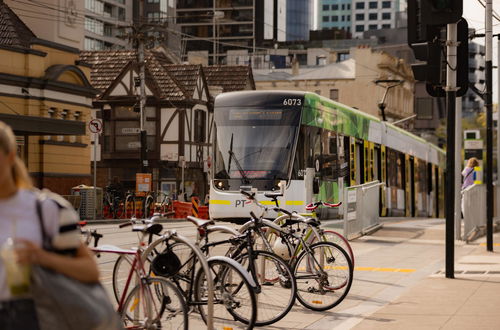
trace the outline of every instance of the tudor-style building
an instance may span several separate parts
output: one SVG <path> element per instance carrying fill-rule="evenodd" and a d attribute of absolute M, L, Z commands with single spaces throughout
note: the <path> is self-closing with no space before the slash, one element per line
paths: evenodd
<path fill-rule="evenodd" d="M 73 186 L 91 183 L 90 168 L 90 150 L 88 138 L 86 134 L 86 122 L 90 117 L 92 100 L 96 93 L 88 79 L 91 70 L 79 61 L 79 50 L 74 48 L 38 38 L 4 2 L 0 0 L 0 120 L 10 125 L 17 137 L 19 154 L 26 164 L 35 184 L 41 188 L 47 188 L 61 194 L 69 194 Z"/>
<path fill-rule="evenodd" d="M 204 68 L 200 65 L 180 64 L 171 64 L 163 52 L 156 50 L 146 51 L 145 61 L 146 85 L 145 128 L 147 132 L 147 157 L 149 166 L 148 171 L 153 175 L 153 190 L 161 190 L 170 194 L 185 190 L 188 196 L 193 193 L 203 198 L 208 191 L 207 187 L 211 148 L 213 137 L 213 91 L 220 92 L 245 89 L 255 89 L 251 68 L 238 66 L 225 69 L 214 67 Z M 116 176 L 127 189 L 133 190 L 135 186 L 135 175 L 141 170 L 140 151 L 138 99 L 139 89 L 136 85 L 139 74 L 135 51 L 81 52 L 81 60 L 92 65 L 91 79 L 93 86 L 101 92 L 94 102 L 97 116 L 103 117 L 104 133 L 100 138 L 101 152 L 101 159 L 98 165 L 98 186 L 107 186 Z M 210 80 L 214 85 L 210 85 L 205 72 L 209 72 Z"/>

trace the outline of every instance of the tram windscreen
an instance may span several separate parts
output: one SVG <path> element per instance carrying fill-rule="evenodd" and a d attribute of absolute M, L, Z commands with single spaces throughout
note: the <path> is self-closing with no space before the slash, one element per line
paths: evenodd
<path fill-rule="evenodd" d="M 215 170 L 215 179 L 241 179 L 248 183 L 255 179 L 287 179 L 288 177 L 300 121 L 300 109 L 262 108 L 218 108 L 215 112 L 215 121 L 217 128 Z"/>

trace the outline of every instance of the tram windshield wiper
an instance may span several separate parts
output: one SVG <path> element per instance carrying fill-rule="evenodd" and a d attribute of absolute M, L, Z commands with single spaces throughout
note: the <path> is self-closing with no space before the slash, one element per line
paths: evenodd
<path fill-rule="evenodd" d="M 250 181 L 245 173 L 234 153 L 232 150 L 230 150 L 228 151 L 230 158 L 234 159 L 236 165 L 241 176 L 242 182 L 242 183 L 247 184 L 251 183 L 250 182 Z"/>
<path fill-rule="evenodd" d="M 250 182 L 243 169 L 237 158 L 232 150 L 233 148 L 233 140 L 234 134 L 231 134 L 230 148 L 228 151 L 229 157 L 228 166 L 228 170 L 227 172 L 229 176 L 230 174 L 231 161 L 233 158 L 240 174 L 242 181 L 242 183 L 246 184 L 250 183 Z"/>

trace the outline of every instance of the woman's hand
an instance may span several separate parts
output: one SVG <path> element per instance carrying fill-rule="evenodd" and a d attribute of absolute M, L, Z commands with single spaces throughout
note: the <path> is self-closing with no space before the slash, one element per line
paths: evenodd
<path fill-rule="evenodd" d="M 22 264 L 36 264 L 43 265 L 46 258 L 46 254 L 47 252 L 37 245 L 32 242 L 28 240 L 20 239 L 16 239 L 16 251 L 18 262 Z"/>
<path fill-rule="evenodd" d="M 76 249 L 76 256 L 67 256 L 58 254 L 53 252 L 47 251 L 30 241 L 18 239 L 15 244 L 19 243 L 19 248 L 16 248 L 17 257 L 19 262 L 23 264 L 37 264 L 54 270 L 65 275 L 83 282 L 93 283 L 99 281 L 99 271 L 92 252 L 83 244 Z"/>

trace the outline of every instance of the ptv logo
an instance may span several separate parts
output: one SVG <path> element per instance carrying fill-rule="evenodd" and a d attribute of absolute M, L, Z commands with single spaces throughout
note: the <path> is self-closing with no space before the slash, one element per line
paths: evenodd
<path fill-rule="evenodd" d="M 239 207 L 244 208 L 246 204 L 250 204 L 251 202 L 252 201 L 248 201 L 244 199 L 242 200 L 236 200 L 235 203 L 235 207 L 237 208 Z"/>

